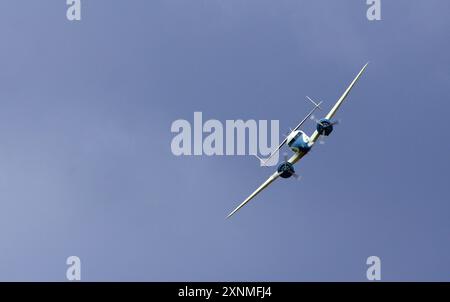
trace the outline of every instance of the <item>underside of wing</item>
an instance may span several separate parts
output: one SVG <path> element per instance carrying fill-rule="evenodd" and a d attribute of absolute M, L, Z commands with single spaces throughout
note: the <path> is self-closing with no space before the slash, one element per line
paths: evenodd
<path fill-rule="evenodd" d="M 268 186 L 280 176 L 281 175 L 277 172 L 276 172 L 268 178 L 261 186 L 257 189 L 246 199 L 228 215 L 227 218 L 229 218 L 233 215 L 246 204 L 258 194 Z"/>
<path fill-rule="evenodd" d="M 360 71 L 347 88 L 330 111 L 326 116 L 325 119 L 330 120 L 331 120 L 350 92 L 365 70 L 369 63 L 366 63 Z M 311 135 L 310 140 L 314 144 L 320 136 L 317 130 Z"/>
<path fill-rule="evenodd" d="M 273 174 L 257 189 L 246 199 L 227 216 L 227 219 L 233 215 L 251 200 L 258 194 L 267 187 L 280 176 L 280 173 L 277 171 Z M 346 98 L 353 87 L 361 76 L 368 64 L 368 62 L 353 80 L 348 87 L 344 92 L 330 111 L 325 118 L 329 120 L 333 117 L 343 102 Z M 301 151 L 294 154 L 288 161 L 290 164 L 294 164 L 307 154 L 307 151 Z M 317 130 L 312 134 L 309 141 L 312 146 L 320 136 Z M 311 116 L 314 110 L 318 108 L 320 104 L 319 103 L 308 115 L 296 128 L 297 129 Z M 286 138 L 273 154 L 279 150 L 286 141 Z"/>
<path fill-rule="evenodd" d="M 365 70 L 368 65 L 368 63 L 366 63 L 348 87 L 341 96 L 325 118 L 327 119 L 331 119 L 339 108 L 350 92 Z"/>
<path fill-rule="evenodd" d="M 300 151 L 301 152 L 297 152 L 293 155 L 292 156 L 288 161 L 289 163 L 294 164 L 300 160 L 303 156 L 307 154 L 306 152 Z"/>

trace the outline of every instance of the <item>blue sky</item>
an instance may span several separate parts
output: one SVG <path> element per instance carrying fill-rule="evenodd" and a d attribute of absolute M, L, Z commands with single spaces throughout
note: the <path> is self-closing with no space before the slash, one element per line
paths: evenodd
<path fill-rule="evenodd" d="M 1 241 L 0 280 L 65 280 L 66 258 L 74 254 L 82 260 L 82 280 L 123 281 L 366 281 L 366 258 L 375 255 L 382 259 L 382 280 L 449 280 L 450 262 L 450 211 L 448 179 L 450 145 L 447 139 L 450 91 L 450 26 L 448 1 L 382 1 L 382 22 L 368 22 L 365 1 L 235 0 L 83 1 L 82 20 L 77 23 L 66 21 L 66 1 L 7 1 L 0 2 L 0 32 L 3 43 L 0 49 L 0 235 Z M 260 168 L 252 156 L 176 157 L 171 153 L 171 123 L 179 118 L 192 121 L 194 111 L 202 111 L 204 119 L 280 120 L 281 133 L 296 125 L 309 109 L 305 94 L 323 100 L 328 110 L 364 63 L 370 61 L 368 69 L 336 116 L 342 120 L 324 146 L 318 146 L 295 168 L 303 180 L 279 180 L 239 212 L 232 220 L 224 220 L 227 214 L 273 172 Z M 310 122 L 304 129 L 310 134 L 314 125 Z"/>

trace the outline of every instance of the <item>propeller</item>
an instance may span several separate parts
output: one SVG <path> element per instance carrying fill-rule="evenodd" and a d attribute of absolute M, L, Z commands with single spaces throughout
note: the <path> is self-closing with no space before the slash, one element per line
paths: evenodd
<path fill-rule="evenodd" d="M 315 119 L 317 118 L 313 115 L 311 115 L 310 119 L 314 121 L 318 124 L 325 128 L 327 125 L 320 121 L 322 120 Z M 320 135 L 319 142 L 321 145 L 325 144 L 325 139 L 324 135 Z M 337 125 L 341 123 L 341 120 L 333 120 L 335 121 L 331 121 L 330 124 L 332 126 Z"/>
<path fill-rule="evenodd" d="M 341 123 L 341 121 L 339 118 L 338 120 L 333 121 L 332 120 L 331 125 L 335 126 L 333 125 L 337 125 Z"/>
<path fill-rule="evenodd" d="M 316 123 L 321 125 L 324 126 L 320 120 L 316 119 L 317 118 L 313 115 L 311 115 L 310 119 L 316 122 Z M 319 143 L 320 145 L 324 145 L 325 143 L 323 135 L 320 135 L 319 139 Z"/>
<path fill-rule="evenodd" d="M 322 125 L 324 124 L 314 116 L 316 115 L 312 115 L 311 114 L 310 119 L 323 126 L 324 126 L 326 125 Z M 331 122 L 331 125 L 336 125 L 341 123 L 341 120 L 339 119 L 337 120 L 335 120 Z"/>
<path fill-rule="evenodd" d="M 288 155 L 285 151 L 283 154 L 283 157 L 284 163 L 288 163 Z M 301 176 L 300 176 L 294 172 L 293 174 L 292 172 L 292 176 L 297 180 L 300 180 L 301 178 Z"/>

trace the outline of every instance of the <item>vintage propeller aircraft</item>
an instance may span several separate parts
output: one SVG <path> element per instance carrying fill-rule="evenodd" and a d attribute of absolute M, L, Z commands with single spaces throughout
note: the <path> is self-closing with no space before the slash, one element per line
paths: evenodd
<path fill-rule="evenodd" d="M 293 165 L 309 152 L 320 136 L 329 136 L 333 130 L 333 126 L 338 122 L 332 121 L 332 119 L 344 101 L 351 90 L 365 70 L 368 64 L 367 62 L 363 67 L 327 115 L 323 118 L 317 121 L 316 129 L 310 137 L 300 130 L 299 129 L 312 115 L 316 109 L 320 108 L 322 102 L 318 103 L 307 97 L 315 106 L 302 121 L 298 124 L 272 153 L 266 160 L 261 160 L 263 165 L 269 161 L 276 152 L 279 152 L 280 148 L 287 143 L 287 144 L 294 154 L 290 159 L 285 158 L 284 162 L 279 165 L 276 172 L 275 172 L 257 189 L 228 215 L 227 218 L 232 216 L 258 194 L 267 187 L 279 177 L 288 178 L 292 176 L 297 177 Z"/>

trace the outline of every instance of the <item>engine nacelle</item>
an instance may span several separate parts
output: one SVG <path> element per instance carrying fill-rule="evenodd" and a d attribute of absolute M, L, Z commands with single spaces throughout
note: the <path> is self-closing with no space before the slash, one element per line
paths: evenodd
<path fill-rule="evenodd" d="M 316 128 L 317 130 L 320 135 L 329 136 L 333 130 L 333 124 L 330 120 L 326 119 L 322 119 L 318 121 Z"/>
<path fill-rule="evenodd" d="M 293 164 L 292 164 L 288 162 L 284 162 L 279 165 L 277 170 L 280 175 L 280 177 L 284 178 L 288 178 L 295 174 L 295 170 L 294 169 Z"/>

